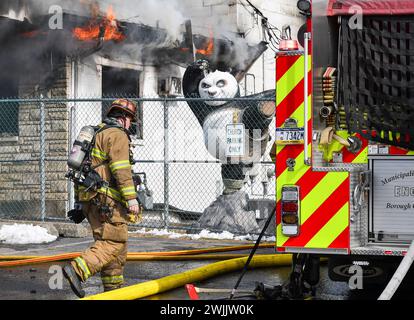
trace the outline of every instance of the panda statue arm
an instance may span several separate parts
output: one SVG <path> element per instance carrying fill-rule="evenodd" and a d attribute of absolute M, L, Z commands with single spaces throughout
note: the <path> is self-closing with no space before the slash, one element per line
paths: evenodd
<path fill-rule="evenodd" d="M 244 97 L 247 99 L 246 106 L 243 111 L 242 121 L 247 129 L 253 130 L 254 129 L 263 129 L 267 128 L 270 124 L 272 120 L 275 113 L 275 90 L 269 90 L 256 94 Z M 253 101 L 256 99 L 261 99 L 264 101 Z M 267 101 L 262 99 L 270 99 Z"/>
<path fill-rule="evenodd" d="M 198 60 L 193 63 L 187 67 L 183 77 L 182 84 L 184 96 L 186 98 L 200 98 L 199 89 L 199 84 L 201 80 L 205 77 L 205 71 L 209 69 L 209 62 L 205 60 Z M 213 109 L 202 101 L 187 101 L 190 108 L 196 117 L 202 127 L 205 118 L 211 111 Z"/>
<path fill-rule="evenodd" d="M 209 66 L 208 62 L 205 60 L 198 60 L 188 66 L 184 74 L 182 82 L 183 84 L 183 93 L 186 98 L 200 98 L 198 86 L 200 82 L 205 76 L 205 70 L 207 70 Z"/>

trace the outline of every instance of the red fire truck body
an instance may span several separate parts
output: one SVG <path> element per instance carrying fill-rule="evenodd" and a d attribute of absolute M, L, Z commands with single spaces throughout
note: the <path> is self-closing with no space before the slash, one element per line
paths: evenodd
<path fill-rule="evenodd" d="M 414 1 L 380 1 L 314 0 L 307 11 L 306 2 L 302 13 L 307 14 L 307 23 L 299 51 L 281 46 L 276 58 L 276 250 L 298 254 L 324 255 L 329 257 L 329 274 L 333 280 L 345 280 L 349 278 L 348 267 L 353 264 L 363 265 L 366 278 L 386 279 L 414 239 L 414 15 Z"/>

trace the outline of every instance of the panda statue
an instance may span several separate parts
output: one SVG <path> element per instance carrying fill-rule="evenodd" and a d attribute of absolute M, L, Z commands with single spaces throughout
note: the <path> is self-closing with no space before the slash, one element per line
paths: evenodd
<path fill-rule="evenodd" d="M 270 90 L 257 94 L 244 97 L 240 97 L 239 87 L 236 78 L 228 71 L 213 70 L 207 60 L 198 60 L 186 68 L 183 78 L 183 93 L 186 98 L 200 98 L 196 100 L 188 100 L 188 104 L 203 129 L 205 147 L 210 154 L 221 162 L 221 174 L 224 187 L 223 194 L 216 199 L 204 212 L 194 227 L 199 228 L 217 230 L 224 230 L 235 233 L 258 232 L 259 228 L 256 219 L 255 212 L 248 210 L 248 195 L 242 190 L 247 173 L 252 169 L 254 164 L 259 162 L 264 154 L 270 138 L 269 133 L 269 126 L 273 119 L 275 111 L 275 90 Z M 234 128 L 242 128 L 242 140 L 241 153 L 233 154 L 228 152 L 227 129 L 235 124 Z"/>

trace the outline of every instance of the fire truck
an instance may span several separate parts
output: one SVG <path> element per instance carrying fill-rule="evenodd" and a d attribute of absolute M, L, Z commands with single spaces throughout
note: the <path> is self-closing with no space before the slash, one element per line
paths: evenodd
<path fill-rule="evenodd" d="M 292 296 L 298 296 L 303 293 L 305 281 L 309 287 L 318 284 L 320 257 L 328 257 L 329 278 L 334 281 L 349 281 L 353 274 L 349 267 L 356 265 L 362 267 L 363 285 L 388 282 L 414 239 L 414 1 L 356 0 L 300 0 L 296 5 L 307 21 L 298 34 L 300 45 L 286 36 L 280 43 L 280 49 L 276 56 L 276 238 L 276 252 L 293 253 L 294 263 L 289 283 Z"/>

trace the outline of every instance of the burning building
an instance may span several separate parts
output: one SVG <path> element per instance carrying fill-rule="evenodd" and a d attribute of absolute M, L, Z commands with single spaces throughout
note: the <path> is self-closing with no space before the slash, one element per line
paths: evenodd
<path fill-rule="evenodd" d="M 232 69 L 245 92 L 253 93 L 274 87 L 272 70 L 268 71 L 267 78 L 273 80 L 267 85 L 264 76 L 266 64 L 273 65 L 262 57 L 268 46 L 261 34 L 261 19 L 239 1 L 188 0 L 180 1 L 140 1 L 139 6 L 132 1 L 95 1 L 89 0 L 67 1 L 2 0 L 0 4 L 0 69 L 0 185 L 0 217 L 31 218 L 48 217 L 63 218 L 70 205 L 72 187 L 64 178 L 68 148 L 82 125 L 99 122 L 107 106 L 106 102 L 77 100 L 107 96 L 162 97 L 178 97 L 182 95 L 181 82 L 185 68 L 196 59 L 207 58 L 219 67 L 223 65 Z M 145 162 L 135 169 L 147 172 L 149 183 L 155 184 L 165 180 L 164 163 L 164 104 L 152 102 L 145 103 L 138 116 L 141 130 L 135 143 L 137 158 Z M 199 136 L 190 141 L 172 142 L 168 157 L 172 160 L 181 158 L 184 150 L 202 148 L 202 133 L 198 132 L 197 121 L 188 109 L 184 109 L 173 102 L 168 106 L 172 111 L 169 115 L 170 140 L 192 130 Z M 178 174 L 171 172 L 171 192 L 179 195 L 173 205 L 186 210 L 199 212 L 215 198 L 216 194 L 207 195 L 203 190 L 198 191 L 201 200 L 196 205 L 190 192 L 207 180 L 219 181 L 220 169 L 216 166 L 177 188 Z M 43 105 L 38 101 L 3 100 L 7 98 L 41 97 L 63 100 Z M 229 33 L 217 29 L 216 17 L 221 17 L 222 25 L 229 26 Z M 165 189 L 161 186 L 162 191 L 154 194 L 154 201 L 163 203 Z M 209 157 L 206 151 L 192 158 L 204 160 Z M 188 165 L 185 170 L 192 172 L 199 169 Z M 302 20 L 297 17 L 298 25 Z"/>

